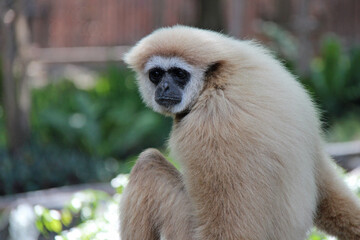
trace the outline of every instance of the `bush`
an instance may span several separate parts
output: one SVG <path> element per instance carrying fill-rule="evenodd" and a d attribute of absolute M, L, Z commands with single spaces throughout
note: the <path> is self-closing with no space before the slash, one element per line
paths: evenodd
<path fill-rule="evenodd" d="M 49 188 L 79 183 L 101 181 L 107 181 L 114 176 L 114 172 L 110 169 L 106 168 L 106 164 L 97 158 L 82 154 L 77 151 L 51 146 L 42 146 L 37 144 L 33 144 L 25 147 L 14 156 L 10 156 L 4 151 L 0 151 L 0 195 L 11 194 L 28 191 L 32 191 L 44 188 Z M 119 169 L 115 169 L 117 172 Z"/>
<path fill-rule="evenodd" d="M 108 220 L 112 220 L 117 223 L 117 219 L 109 219 L 104 216 L 104 211 L 108 211 L 109 205 L 112 211 L 117 210 L 116 204 L 117 202 L 108 194 L 101 191 L 87 190 L 85 191 L 79 192 L 74 195 L 72 200 L 61 210 L 51 210 L 38 205 L 34 207 L 35 213 L 37 217 L 36 223 L 36 227 L 45 238 L 48 239 L 56 234 L 61 234 L 63 231 L 63 237 L 58 236 L 57 239 L 67 239 L 65 230 L 70 228 L 79 229 L 87 224 L 86 231 L 82 234 L 81 239 L 94 239 L 98 233 L 103 233 L 106 231 L 114 231 L 108 226 L 112 226 Z M 80 239 L 80 236 L 75 236 L 70 234 L 70 238 Z M 117 226 L 113 228 L 116 232 Z M 93 223 L 98 219 L 96 224 Z"/>
<path fill-rule="evenodd" d="M 298 57 L 298 43 L 295 37 L 290 32 L 283 28 L 279 25 L 273 22 L 265 21 L 259 21 L 259 29 L 261 33 L 265 38 L 267 47 L 270 48 L 277 57 L 287 68 L 290 72 L 295 73 L 296 58 Z"/>
<path fill-rule="evenodd" d="M 303 78 L 303 83 L 309 90 L 313 94 L 316 101 L 324 111 L 325 119 L 331 123 L 333 123 L 335 119 L 350 112 L 355 111 L 359 108 L 360 100 L 360 48 L 352 48 L 349 52 L 345 53 L 342 49 L 341 45 L 338 39 L 334 37 L 327 37 L 322 46 L 320 56 L 311 61 L 310 76 Z"/>
<path fill-rule="evenodd" d="M 337 118 L 335 122 L 330 126 L 327 132 L 327 140 L 330 142 L 336 142 L 355 141 L 360 139 L 360 116 L 359 112 L 352 112 L 348 114 L 345 114 L 343 117 Z"/>
<path fill-rule="evenodd" d="M 167 119 L 145 107 L 137 93 L 136 83 L 133 75 L 130 71 L 113 67 L 109 67 L 99 78 L 93 88 L 86 90 L 78 89 L 70 80 L 57 81 L 42 88 L 33 90 L 32 95 L 31 127 L 32 132 L 29 144 L 14 156 L 9 156 L 4 148 L 5 142 L 5 135 L 0 135 L 0 166 L 0 195 L 16 193 L 85 182 L 107 181 L 116 174 L 130 171 L 131 164 L 118 159 L 128 159 L 130 155 L 135 155 L 147 147 L 162 148 L 171 126 L 171 119 Z M 0 131 L 4 130 L 4 121 L 1 106 L 0 109 Z"/>
<path fill-rule="evenodd" d="M 171 120 L 153 112 L 145 107 L 137 93 L 136 83 L 133 74 L 128 70 L 111 67 L 97 80 L 95 87 L 89 90 L 80 90 L 70 81 L 61 81 L 33 91 L 32 128 L 42 143 L 55 143 L 67 147 L 74 147 L 91 155 L 110 156 L 121 158 L 138 153 L 146 147 L 162 147 L 171 127 Z"/>
<path fill-rule="evenodd" d="M 46 239 L 53 239 L 49 237 L 52 236 L 57 235 L 55 239 L 64 240 L 87 240 L 91 239 L 114 240 L 119 240 L 118 228 L 119 226 L 119 202 L 123 188 L 125 187 L 128 181 L 128 175 L 119 175 L 111 181 L 114 188 L 117 193 L 113 196 L 101 191 L 87 190 L 76 193 L 68 204 L 61 210 L 48 209 L 38 205 L 34 207 L 35 213 L 37 217 L 36 224 L 37 227 L 42 236 Z"/>

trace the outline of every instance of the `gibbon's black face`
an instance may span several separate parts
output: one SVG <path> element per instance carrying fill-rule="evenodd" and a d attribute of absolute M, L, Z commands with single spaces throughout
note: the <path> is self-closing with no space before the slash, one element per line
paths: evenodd
<path fill-rule="evenodd" d="M 169 57 L 165 56 L 151 56 L 144 66 L 143 70 L 139 76 L 139 89 L 145 103 L 155 111 L 167 115 L 174 115 L 190 111 L 193 106 L 196 102 L 204 86 L 204 69 L 200 67 L 190 64 L 180 57 L 174 56 Z"/>
<path fill-rule="evenodd" d="M 172 67 L 166 70 L 162 68 L 158 67 L 154 67 L 149 70 L 149 77 L 150 81 L 154 84 L 156 88 L 155 93 L 155 100 L 158 104 L 167 108 L 178 104 L 182 101 L 182 97 L 183 91 L 185 87 L 189 81 L 191 76 L 189 72 L 179 67 Z"/>

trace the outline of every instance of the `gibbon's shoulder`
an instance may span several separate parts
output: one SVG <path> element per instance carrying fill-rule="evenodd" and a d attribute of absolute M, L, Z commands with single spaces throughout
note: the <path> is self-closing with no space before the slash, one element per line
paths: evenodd
<path fill-rule="evenodd" d="M 260 61 L 273 59 L 268 51 L 255 41 L 239 40 L 233 38 L 217 32 L 180 25 L 175 25 L 177 26 L 161 28 L 140 40 L 124 57 L 124 61 L 132 68 L 137 71 L 141 71 L 150 57 L 155 56 L 174 56 L 181 57 L 190 64 L 197 66 L 204 69 L 213 63 L 220 62 L 224 65 L 238 66 L 239 64 L 251 66 L 253 62 L 258 64 Z"/>

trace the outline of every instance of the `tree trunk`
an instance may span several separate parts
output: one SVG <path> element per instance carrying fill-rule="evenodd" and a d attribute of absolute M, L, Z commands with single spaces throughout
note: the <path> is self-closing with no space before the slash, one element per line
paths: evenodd
<path fill-rule="evenodd" d="M 227 28 L 230 35 L 235 36 L 233 37 L 241 38 L 244 30 L 244 12 L 246 7 L 245 4 L 246 4 L 245 0 L 228 0 L 228 6 L 230 18 L 228 18 Z"/>
<path fill-rule="evenodd" d="M 304 74 L 304 75 L 308 74 L 309 70 L 309 63 L 313 54 L 313 47 L 310 38 L 311 32 L 314 28 L 315 22 L 311 19 L 309 14 L 310 2 L 309 0 L 303 0 L 296 3 L 298 4 L 299 14 L 295 18 L 295 31 L 299 41 L 297 68 L 298 72 Z"/>
<path fill-rule="evenodd" d="M 17 14 L 22 11 L 21 2 L 17 6 L 14 1 L 6 1 L 1 8 L 3 12 L 0 12 L 1 20 L 1 26 L 2 46 L 1 51 L 3 74 L 2 85 L 6 132 L 8 149 L 12 153 L 16 153 L 25 143 L 29 135 L 29 121 L 28 114 L 29 110 L 28 105 L 30 101 L 29 91 L 25 79 L 25 73 L 27 65 L 27 62 L 21 59 L 22 55 L 19 53 L 19 49 L 24 48 L 21 45 L 24 39 L 20 40 L 17 35 L 17 22 L 20 18 L 21 14 Z M 14 69 L 15 62 L 19 65 L 17 70 L 19 74 L 15 74 Z M 16 79 L 15 75 L 19 75 L 19 79 Z"/>

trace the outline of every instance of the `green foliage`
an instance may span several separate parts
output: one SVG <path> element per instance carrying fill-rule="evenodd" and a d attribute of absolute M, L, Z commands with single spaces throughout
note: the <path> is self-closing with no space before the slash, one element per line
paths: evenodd
<path fill-rule="evenodd" d="M 106 164 L 98 159 L 72 150 L 51 146 L 44 146 L 33 144 L 23 149 L 14 156 L 9 156 L 5 151 L 0 151 L 0 195 L 17 193 L 19 192 L 32 191 L 44 188 L 58 187 L 59 186 L 86 182 L 103 181 L 109 180 L 113 176 L 113 172 L 107 169 Z"/>
<path fill-rule="evenodd" d="M 101 210 L 102 204 L 107 201 L 111 200 L 111 198 L 107 193 L 100 191 L 91 190 L 87 190 L 75 194 L 73 198 L 69 204 L 67 205 L 65 209 L 67 209 L 72 213 L 78 215 L 80 220 L 79 222 L 81 223 L 88 220 L 93 219 L 98 215 Z"/>
<path fill-rule="evenodd" d="M 2 80 L 3 82 L 2 62 L 0 58 L 0 133 L 3 133 L 1 134 L 0 135 L 0 146 L 3 145 L 5 145 L 6 141 L 4 131 L 5 133 L 5 125 L 4 112 L 2 104 L 3 102 L 3 85 Z"/>
<path fill-rule="evenodd" d="M 327 141 L 332 142 L 339 142 L 352 141 L 359 140 L 360 138 L 360 113 L 355 111 L 338 118 L 337 118 L 335 122 L 330 126 L 327 132 L 326 136 Z"/>
<path fill-rule="evenodd" d="M 6 135 L 4 134 L 6 130 L 5 127 L 4 110 L 2 106 L 0 104 L 0 132 L 3 134 L 0 134 L 0 146 L 5 146 L 6 142 Z M 0 101 L 1 103 L 1 99 Z"/>
<path fill-rule="evenodd" d="M 138 94 L 135 80 L 133 74 L 128 70 L 111 67 L 97 80 L 96 86 L 89 90 L 78 90 L 71 81 L 63 81 L 51 84 L 42 89 L 34 90 L 33 95 L 32 126 L 34 131 L 42 142 L 54 142 L 62 146 L 73 147 L 93 155 L 122 157 L 137 153 L 147 147 L 158 147 L 163 145 L 171 126 L 171 120 L 153 112 L 145 107 Z"/>
<path fill-rule="evenodd" d="M 129 172 L 133 163 L 118 160 L 138 153 L 148 147 L 161 147 L 168 135 L 171 125 L 171 120 L 153 112 L 145 107 L 138 94 L 135 80 L 133 74 L 127 70 L 110 67 L 97 80 L 95 86 L 88 90 L 78 89 L 70 80 L 58 81 L 40 89 L 34 89 L 32 93 L 32 107 L 31 118 L 32 132 L 31 143 L 14 156 L 9 156 L 5 150 L 0 150 L 0 195 L 15 193 L 78 183 L 98 181 L 107 181 L 116 174 L 123 172 Z M 4 121 L 1 106 L 0 109 L 0 131 L 4 129 Z M 0 143 L 4 147 L 5 135 L 0 134 Z"/>
<path fill-rule="evenodd" d="M 66 227 L 67 226 L 71 223 L 72 219 L 71 215 L 67 209 L 64 209 L 60 211 L 54 210 L 50 210 L 40 206 L 35 206 L 34 210 L 37 217 L 36 224 L 37 229 L 45 236 L 48 236 L 50 232 L 59 233 L 63 230 L 63 223 Z"/>
<path fill-rule="evenodd" d="M 64 240 L 76 240 L 105 239 L 119 240 L 118 228 L 119 222 L 118 209 L 121 191 L 126 186 L 128 179 L 127 175 L 120 175 L 112 180 L 112 184 L 118 193 L 113 196 L 101 191 L 88 190 L 76 193 L 68 204 L 61 210 L 53 210 L 47 209 L 41 206 L 35 206 L 34 209 L 37 216 L 36 226 L 43 237 L 50 240 L 49 236 L 58 235 L 55 239 Z"/>
<path fill-rule="evenodd" d="M 310 92 L 314 95 L 315 99 L 324 111 L 325 117 L 331 124 L 335 118 L 354 110 L 359 107 L 360 101 L 360 48 L 354 48 L 348 53 L 345 54 L 338 39 L 334 37 L 327 37 L 323 43 L 320 56 L 314 59 L 311 63 L 310 76 L 306 78 L 305 77 L 303 82 Z"/>
<path fill-rule="evenodd" d="M 272 50 L 279 60 L 283 62 L 286 67 L 293 73 L 295 68 L 295 63 L 298 53 L 298 44 L 295 37 L 288 31 L 273 22 L 261 21 L 260 24 L 260 30 L 263 35 L 269 40 L 266 45 Z"/>
<path fill-rule="evenodd" d="M 0 103 L 2 103 L 3 99 L 3 85 L 2 80 L 3 82 L 3 72 L 2 67 L 3 67 L 2 63 L 2 59 L 0 59 Z M 0 53 L 1 55 L 1 51 Z"/>
<path fill-rule="evenodd" d="M 328 240 L 331 238 L 329 237 L 320 231 L 316 230 L 318 229 L 313 229 L 313 230 L 308 238 L 308 240 Z"/>
<path fill-rule="evenodd" d="M 75 194 L 70 202 L 61 210 L 51 210 L 38 205 L 34 207 L 34 209 L 36 216 L 36 226 L 39 231 L 45 238 L 49 238 L 50 235 L 59 234 L 64 230 L 72 226 L 79 226 L 87 222 L 93 221 L 94 219 L 102 217 L 104 210 L 108 204 L 112 203 L 113 201 L 112 197 L 106 193 L 101 191 L 87 190 Z M 90 238 L 81 238 L 84 239 L 92 239 Z"/>
<path fill-rule="evenodd" d="M 122 194 L 123 191 L 125 186 L 127 185 L 128 181 L 128 175 L 122 174 L 121 174 L 116 177 L 117 178 L 112 179 L 111 184 L 111 186 L 115 189 L 117 194 Z"/>

